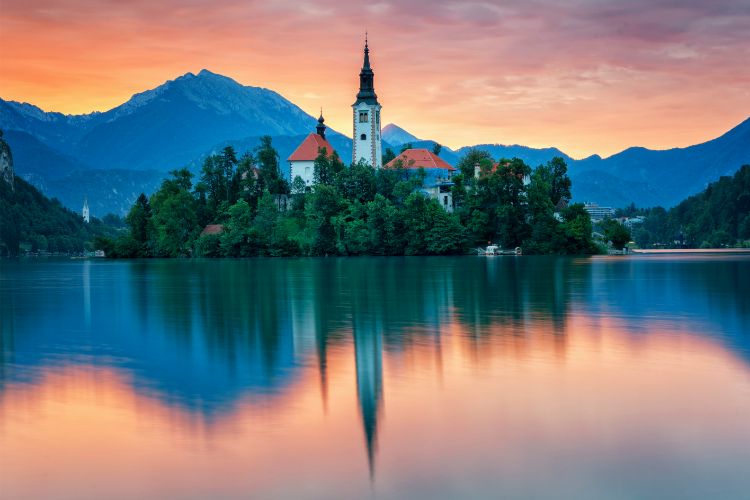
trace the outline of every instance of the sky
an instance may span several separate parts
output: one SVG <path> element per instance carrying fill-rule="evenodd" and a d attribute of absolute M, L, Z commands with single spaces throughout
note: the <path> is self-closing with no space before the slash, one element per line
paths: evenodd
<path fill-rule="evenodd" d="M 383 123 L 395 123 L 418 137 L 436 140 L 450 147 L 487 143 L 518 144 L 535 147 L 555 146 L 577 159 L 596 153 L 606 157 L 632 145 L 663 149 L 700 143 L 720 135 L 750 116 L 750 0 L 567 0 L 481 1 L 185 0 L 0 0 L 0 98 L 36 104 L 44 110 L 74 114 L 111 109 L 134 95 L 189 72 L 197 73 L 204 68 L 230 77 L 243 84 L 273 89 L 316 117 L 322 106 L 327 124 L 344 133 L 351 133 L 351 108 L 357 89 L 364 33 L 367 29 Z"/>

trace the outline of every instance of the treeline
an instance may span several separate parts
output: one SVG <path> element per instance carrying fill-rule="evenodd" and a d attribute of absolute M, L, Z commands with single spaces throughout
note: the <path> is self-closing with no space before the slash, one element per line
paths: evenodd
<path fill-rule="evenodd" d="M 618 215 L 629 216 L 641 215 L 645 217 L 643 224 L 633 229 L 633 238 L 640 247 L 660 247 L 715 248 L 737 246 L 750 246 L 750 165 L 744 165 L 732 177 L 726 176 L 711 184 L 702 192 L 686 199 L 676 206 L 668 210 L 661 207 L 646 209 L 638 209 L 633 205 L 623 210 L 619 211 Z"/>
<path fill-rule="evenodd" d="M 558 158 L 533 170 L 519 159 L 493 161 L 484 151 L 471 151 L 461 160 L 458 173 L 452 177 L 455 213 L 446 212 L 438 201 L 422 193 L 426 172 L 407 168 L 374 169 L 363 162 L 346 167 L 336 155 L 321 151 L 314 163 L 314 186 L 306 186 L 300 177 L 288 184 L 281 172 L 278 153 L 273 148 L 270 137 L 264 137 L 256 149 L 239 157 L 231 146 L 205 159 L 197 182 L 186 169 L 174 171 L 150 199 L 142 194 L 126 218 L 130 231 L 119 239 L 99 238 L 95 244 L 112 257 L 173 257 L 186 256 L 225 257 L 327 255 L 436 255 L 465 253 L 474 246 L 484 246 L 491 242 L 510 248 L 522 246 L 527 253 L 591 254 L 598 250 L 591 238 L 591 220 L 581 204 L 564 207 L 557 215 L 554 207 L 566 205 L 570 198 L 570 183 L 564 161 Z M 215 231 L 202 231 L 208 224 L 214 225 Z M 480 175 L 475 178 L 475 165 L 479 165 Z"/>
<path fill-rule="evenodd" d="M 13 189 L 9 183 L 0 180 L 0 257 L 17 256 L 25 251 L 70 254 L 77 254 L 94 250 L 92 242 L 96 236 L 113 235 L 117 234 L 117 230 L 94 218 L 87 224 L 83 222 L 81 215 L 63 207 L 57 199 L 50 200 L 29 183 L 16 176 Z"/>

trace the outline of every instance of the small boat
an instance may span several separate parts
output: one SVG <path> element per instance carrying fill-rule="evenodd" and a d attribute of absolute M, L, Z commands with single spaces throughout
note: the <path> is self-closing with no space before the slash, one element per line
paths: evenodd
<path fill-rule="evenodd" d="M 496 245 L 489 245 L 485 248 L 477 248 L 477 254 L 480 255 L 487 256 L 510 255 L 515 255 L 519 256 L 522 255 L 522 251 L 521 247 L 517 247 L 512 250 L 503 250 L 500 246 Z"/>

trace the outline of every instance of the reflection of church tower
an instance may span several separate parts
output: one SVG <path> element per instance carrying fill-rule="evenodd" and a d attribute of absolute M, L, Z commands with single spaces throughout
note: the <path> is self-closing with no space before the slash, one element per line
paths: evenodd
<path fill-rule="evenodd" d="M 352 145 L 353 163 L 363 160 L 375 168 L 380 168 L 382 164 L 381 131 L 380 114 L 381 106 L 378 101 L 374 88 L 374 72 L 370 66 L 368 42 L 366 38 L 364 52 L 364 62 L 359 76 L 360 80 L 360 87 L 353 105 L 353 141 Z"/>
<path fill-rule="evenodd" d="M 382 396 L 382 343 L 381 336 L 373 326 L 372 318 L 364 320 L 361 325 L 354 325 L 354 341 L 358 399 L 364 428 L 367 450 L 371 480 L 374 476 L 374 462 L 377 443 L 377 422 Z M 369 327 L 357 328 L 363 324 L 369 324 Z"/>
<path fill-rule="evenodd" d="M 318 359 L 318 367 L 320 379 L 321 397 L 324 413 L 327 413 L 328 409 L 328 391 L 327 356 L 327 335 L 323 333 L 316 333 L 316 344 Z"/>

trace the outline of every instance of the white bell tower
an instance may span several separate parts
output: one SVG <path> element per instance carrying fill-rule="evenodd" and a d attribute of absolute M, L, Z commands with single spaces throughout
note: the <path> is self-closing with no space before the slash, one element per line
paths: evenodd
<path fill-rule="evenodd" d="M 84 221 L 84 222 L 89 223 L 90 221 L 90 215 L 87 197 L 85 197 L 82 212 L 82 217 Z"/>
<path fill-rule="evenodd" d="M 381 126 L 380 112 L 381 108 L 374 90 L 374 73 L 370 66 L 368 41 L 366 36 L 364 51 L 364 60 L 360 75 L 360 87 L 356 97 L 356 102 L 352 105 L 353 111 L 353 141 L 352 145 L 353 163 L 363 160 L 377 169 L 382 167 Z"/>

